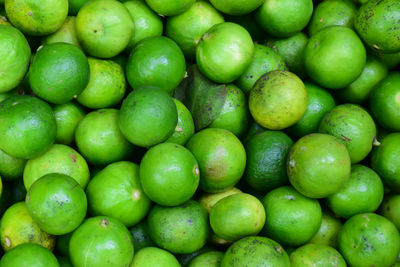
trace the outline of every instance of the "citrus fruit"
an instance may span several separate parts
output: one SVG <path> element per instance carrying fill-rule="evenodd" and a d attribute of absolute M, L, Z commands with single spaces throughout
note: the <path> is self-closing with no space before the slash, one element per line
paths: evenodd
<path fill-rule="evenodd" d="M 279 37 L 288 37 L 300 31 L 305 28 L 311 18 L 313 11 L 313 0 L 282 0 L 278 1 L 272 0 L 266 0 L 256 12 L 254 17 L 257 21 L 268 34 Z"/>
<path fill-rule="evenodd" d="M 193 118 L 190 112 L 184 104 L 178 100 L 174 98 L 173 99 L 173 100 L 176 106 L 178 117 L 178 122 L 175 128 L 175 129 L 174 133 L 164 142 L 176 143 L 184 146 L 189 139 L 194 133 L 195 132 L 195 128 Z"/>
<path fill-rule="evenodd" d="M 126 74 L 129 84 L 135 89 L 144 86 L 153 86 L 158 87 L 171 94 L 183 79 L 186 71 L 186 65 L 184 56 L 178 45 L 175 42 L 165 36 L 148 37 L 135 45 L 128 59 L 126 67 Z"/>
<path fill-rule="evenodd" d="M 52 43 L 61 42 L 72 44 L 80 48 L 80 45 L 77 36 L 75 27 L 75 23 L 76 17 L 72 16 L 68 16 L 65 20 L 62 26 L 55 32 L 43 38 L 42 39 L 41 41 L 43 45 Z"/>
<path fill-rule="evenodd" d="M 15 180 L 21 177 L 26 163 L 26 160 L 18 158 L 11 156 L 2 150 L 0 148 L 0 175 L 3 180 Z"/>
<path fill-rule="evenodd" d="M 108 0 L 93 0 L 89 1 L 81 7 L 76 17 L 76 31 L 80 44 L 89 55 L 101 58 L 110 58 L 117 55 L 127 47 L 131 40 L 134 30 L 134 25 L 129 12 L 123 4 L 115 0 L 110 1 Z"/>
<path fill-rule="evenodd" d="M 306 89 L 303 82 L 293 73 L 286 71 L 272 71 L 260 77 L 250 92 L 249 99 L 249 109 L 255 121 L 267 129 L 276 130 L 284 129 L 294 124 L 300 120 L 306 110 L 308 98 Z"/>
<path fill-rule="evenodd" d="M 194 252 L 185 254 L 176 254 L 176 256 L 182 267 L 188 267 L 190 263 L 190 261 L 199 255 L 200 255 L 207 252 L 215 250 L 216 249 L 208 245 L 205 245 L 200 249 Z"/>
<path fill-rule="evenodd" d="M 209 128 L 198 132 L 190 138 L 186 146 L 193 154 L 197 160 L 200 168 L 200 188 L 206 192 L 219 192 L 234 186 L 242 176 L 244 172 L 246 163 L 246 152 L 241 142 L 237 137 L 227 130 L 215 128 Z"/>
<path fill-rule="evenodd" d="M 247 265 L 250 266 L 270 266 L 289 267 L 290 263 L 289 258 L 286 252 L 279 243 L 273 240 L 265 237 L 257 236 L 249 236 L 251 237 L 246 237 L 232 244 L 227 250 L 225 254 L 221 263 L 221 267 L 238 267 Z"/>
<path fill-rule="evenodd" d="M 67 175 L 74 179 L 82 188 L 85 188 L 90 178 L 89 168 L 85 160 L 79 153 L 69 146 L 58 144 L 54 144 L 48 151 L 40 156 L 29 160 L 24 168 L 23 179 L 26 190 L 28 190 L 35 181 L 47 174 L 54 173 L 58 173 Z"/>
<path fill-rule="evenodd" d="M 43 46 L 34 56 L 29 71 L 29 84 L 36 95 L 53 104 L 64 104 L 71 100 L 83 91 L 89 81 L 89 75 L 90 73 L 88 60 L 83 51 L 71 44 L 63 43 L 51 43 Z"/>
<path fill-rule="evenodd" d="M 126 161 L 122 162 L 116 162 L 109 165 L 95 175 L 90 181 L 86 190 L 88 201 L 88 207 L 89 211 L 93 216 L 102 215 L 109 216 L 117 219 L 128 227 L 135 225 L 143 219 L 150 209 L 151 203 L 149 199 L 143 192 L 139 177 L 139 166 L 133 163 Z"/>
<path fill-rule="evenodd" d="M 228 196 L 239 193 L 243 193 L 242 192 L 241 190 L 234 187 L 233 187 L 224 191 L 216 193 L 203 193 L 200 197 L 198 201 L 207 211 L 208 212 L 210 212 L 213 206 L 220 200 Z"/>
<path fill-rule="evenodd" d="M 289 186 L 283 186 L 271 191 L 263 198 L 262 203 L 265 209 L 266 217 L 265 225 L 262 233 L 271 238 L 284 245 L 297 246 L 305 243 L 311 239 L 317 232 L 321 224 L 322 217 L 322 213 L 320 205 L 318 201 L 304 196 L 298 192 L 293 188 Z"/>
<path fill-rule="evenodd" d="M 27 209 L 25 202 L 18 202 L 9 207 L 2 216 L 1 221 L 0 234 L 1 244 L 5 252 L 21 244 L 26 243 L 36 243 L 50 250 L 53 250 L 56 241 L 55 237 L 47 233 L 40 229 L 38 225 L 34 222 Z"/>
<path fill-rule="evenodd" d="M 226 14 L 233 15 L 244 15 L 249 13 L 253 11 L 263 4 L 264 0 L 253 0 L 249 1 L 239 0 L 232 1 L 228 0 L 210 0 L 211 4 L 218 10 Z"/>
<path fill-rule="evenodd" d="M 369 154 L 376 139 L 376 129 L 375 122 L 366 110 L 360 106 L 353 104 L 344 104 L 335 107 L 324 116 L 319 125 L 319 132 L 329 134 L 334 136 L 344 144 L 345 144 L 349 153 L 352 164 L 357 163 L 364 159 Z"/>
<path fill-rule="evenodd" d="M 311 37 L 304 51 L 304 62 L 307 73 L 315 82 L 324 87 L 331 89 L 338 89 L 346 87 L 351 83 L 361 74 L 366 63 L 366 51 L 362 42 L 354 31 L 344 26 L 330 26 L 322 29 Z"/>
<path fill-rule="evenodd" d="M 196 61 L 201 72 L 210 79 L 218 83 L 230 83 L 237 79 L 247 68 L 251 62 L 254 50 L 254 45 L 251 37 L 247 30 L 241 26 L 237 24 L 229 22 L 223 22 L 213 26 L 203 34 L 196 48 Z"/>
<path fill-rule="evenodd" d="M 195 0 L 145 0 L 147 4 L 152 9 L 159 14 L 167 16 L 173 16 L 182 13 L 188 9 L 194 4 Z"/>
<path fill-rule="evenodd" d="M 214 25 L 224 22 L 224 17 L 209 3 L 205 1 L 197 1 L 186 11 L 178 15 L 167 18 L 165 26 L 165 34 L 179 45 L 182 51 L 187 58 L 191 59 L 195 58 L 197 44 L 204 33 Z"/>
<path fill-rule="evenodd" d="M 135 250 L 137 251 L 143 248 L 147 247 L 151 247 L 155 246 L 155 244 L 152 240 L 149 234 L 149 231 L 148 226 L 145 220 L 142 220 L 142 221 L 131 228 L 128 230 L 130 231 L 132 236 L 132 240 Z"/>
<path fill-rule="evenodd" d="M 130 267 L 155 267 L 153 266 L 162 267 L 179 267 L 181 266 L 175 256 L 167 251 L 156 247 L 147 247 L 139 250 L 135 253 L 132 264 L 131 263 Z"/>
<path fill-rule="evenodd" d="M 55 143 L 70 145 L 74 140 L 75 130 L 77 126 L 81 119 L 85 116 L 85 112 L 82 107 L 78 104 L 74 102 L 66 102 L 68 103 L 58 105 L 54 105 L 52 108 L 56 120 L 57 128 L 57 133 Z"/>
<path fill-rule="evenodd" d="M 371 49 L 366 50 L 371 54 L 375 56 L 390 70 L 394 69 L 399 63 L 400 61 L 400 52 L 389 53 L 385 53 L 381 51 L 378 51 Z"/>
<path fill-rule="evenodd" d="M 69 244 L 71 261 L 75 267 L 92 266 L 114 267 L 119 266 L 129 266 L 132 261 L 134 253 L 134 248 L 132 244 L 130 234 L 127 228 L 119 221 L 113 218 L 105 216 L 99 216 L 95 217 L 92 217 L 84 221 L 73 233 Z"/>
<path fill-rule="evenodd" d="M 29 96 L 22 96 L 14 95 L 1 102 L 0 109 L 0 148 L 13 157 L 27 159 L 33 158 L 45 152 L 51 146 L 55 139 L 56 135 L 56 122 L 51 107 L 45 102 L 35 97 Z"/>
<path fill-rule="evenodd" d="M 18 246 L 9 251 L 1 258 L 0 263 L 0 267 L 28 266 L 43 267 L 59 267 L 57 259 L 49 250 L 45 248 L 40 245 L 33 243 L 26 243 Z"/>
<path fill-rule="evenodd" d="M 210 251 L 197 256 L 190 262 L 189 267 L 201 267 L 205 266 L 212 267 L 220 267 L 221 262 L 225 254 L 219 251 Z"/>
<path fill-rule="evenodd" d="M 165 207 L 157 205 L 152 208 L 147 218 L 147 221 L 151 238 L 158 246 L 169 251 L 169 252 L 182 254 L 183 253 L 191 253 L 198 250 L 205 245 L 209 234 L 209 230 L 208 215 L 206 211 L 197 201 L 190 200 L 181 205 L 173 207 Z"/>
<path fill-rule="evenodd" d="M 9 91 L 16 87 L 22 80 L 24 76 L 28 69 L 29 64 L 31 55 L 31 51 L 28 43 L 26 39 L 22 33 L 17 29 L 11 26 L 5 25 L 0 25 L 0 58 L 2 58 L 0 65 L 0 93 L 4 93 Z"/>
<path fill-rule="evenodd" d="M 249 33 L 254 41 L 255 42 L 262 43 L 265 37 L 265 32 L 253 17 L 253 11 L 252 13 L 236 16 L 238 15 L 229 15 L 225 14 L 224 16 L 226 20 L 226 21 L 235 23 L 240 25 L 246 29 Z"/>
<path fill-rule="evenodd" d="M 290 254 L 290 262 L 292 267 L 347 267 L 347 265 L 341 254 L 335 249 L 329 246 L 325 245 L 310 244 L 306 244 L 298 248 Z"/>
<path fill-rule="evenodd" d="M 119 111 L 115 109 L 102 109 L 93 111 L 85 116 L 79 123 L 75 132 L 75 141 L 79 151 L 85 158 L 89 162 L 96 165 L 103 165 L 122 160 L 128 156 L 133 151 L 134 147 L 123 135 L 120 130 L 118 125 Z"/>
<path fill-rule="evenodd" d="M 58 30 L 62 25 L 68 13 L 68 0 L 49 0 L 41 1 L 39 5 L 35 0 L 7 0 L 5 3 L 5 8 L 7 17 L 14 26 L 26 34 L 36 36 L 42 36 L 50 34 Z"/>
<path fill-rule="evenodd" d="M 69 15 L 73 15 L 75 16 L 78 12 L 81 7 L 87 2 L 90 0 L 68 0 L 69 4 Z"/>
<path fill-rule="evenodd" d="M 373 213 L 362 213 L 354 216 L 347 220 L 339 234 L 338 241 L 339 249 L 349 266 L 365 267 L 374 266 L 389 267 L 396 261 L 398 253 L 400 249 L 400 236 L 398 231 L 394 225 L 390 221 L 383 217 Z"/>
<path fill-rule="evenodd" d="M 339 191 L 349 179 L 351 171 L 351 161 L 350 156 L 345 146 L 336 138 L 330 135 L 324 134 L 311 134 L 303 137 L 296 142 L 292 147 L 289 153 L 287 161 L 287 169 L 289 180 L 295 189 L 305 196 L 313 198 L 323 198 L 333 194 Z"/>
<path fill-rule="evenodd" d="M 114 106 L 120 102 L 124 96 L 127 87 L 123 68 L 118 64 L 110 60 L 105 60 L 89 57 L 88 59 L 90 71 L 90 77 L 86 86 L 77 97 L 77 101 L 82 105 L 89 108 L 94 109 L 106 108 Z"/>
<path fill-rule="evenodd" d="M 384 202 L 381 209 L 381 214 L 388 219 L 395 225 L 398 230 L 400 229 L 400 215 L 399 211 L 400 203 L 400 195 L 396 194 L 388 197 Z"/>
<path fill-rule="evenodd" d="M 178 120 L 177 109 L 175 104 L 166 91 L 155 87 L 142 87 L 136 89 L 127 96 L 123 102 L 120 111 L 119 122 L 119 126 L 122 133 L 130 142 L 136 145 L 144 147 L 149 147 L 162 142 L 169 138 L 174 133 Z"/>
<path fill-rule="evenodd" d="M 309 243 L 322 245 L 326 245 L 335 248 L 337 248 L 337 243 L 338 235 L 343 225 L 342 224 L 340 220 L 329 213 L 325 211 L 323 211 L 321 224 L 318 231 L 317 232 L 308 242 Z"/>
<path fill-rule="evenodd" d="M 293 143 L 293 142 L 285 133 L 278 131 L 265 131 L 254 135 L 254 136 L 249 139 L 245 146 L 247 157 L 247 163 L 244 178 L 251 187 L 260 192 L 267 192 L 273 189 L 288 183 L 288 179 L 286 171 L 286 160 L 289 150 Z"/>

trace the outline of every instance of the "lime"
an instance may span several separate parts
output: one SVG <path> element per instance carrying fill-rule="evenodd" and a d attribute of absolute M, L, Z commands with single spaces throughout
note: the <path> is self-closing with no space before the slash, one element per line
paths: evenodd
<path fill-rule="evenodd" d="M 149 234 L 149 231 L 148 226 L 145 220 L 142 220 L 142 221 L 131 228 L 128 230 L 130 231 L 132 236 L 132 240 L 135 250 L 139 250 L 146 247 L 150 247 L 155 246 L 155 244 L 152 240 Z"/>
<path fill-rule="evenodd" d="M 399 64 L 400 60 L 400 52 L 388 53 L 384 53 L 380 51 L 377 51 L 372 49 L 368 49 L 368 52 L 373 55 L 377 57 L 389 70 L 393 69 Z"/>
<path fill-rule="evenodd" d="M 290 182 L 299 192 L 306 196 L 313 198 L 323 198 L 333 194 L 339 191 L 349 179 L 351 171 L 351 161 L 350 156 L 345 146 L 336 138 L 330 135 L 324 134 L 311 134 L 303 137 L 296 142 L 292 147 L 289 153 L 287 161 L 287 170 Z"/>
<path fill-rule="evenodd" d="M 400 249 L 400 236 L 398 231 L 396 228 L 390 221 L 383 217 L 373 213 L 365 213 L 356 215 L 347 220 L 339 234 L 339 239 L 338 239 L 340 251 L 350 266 L 364 267 L 371 266 L 390 267 L 396 260 Z"/>
<path fill-rule="evenodd" d="M 210 212 L 213 206 L 220 200 L 228 196 L 239 193 L 243 193 L 242 192 L 241 190 L 234 187 L 233 187 L 224 191 L 216 193 L 204 193 L 200 196 L 199 201 L 199 203 L 208 211 L 206 212 Z"/>
<path fill-rule="evenodd" d="M 83 91 L 89 81 L 89 75 L 90 73 L 88 59 L 82 51 L 74 45 L 65 43 L 51 43 L 43 46 L 34 56 L 29 71 L 29 83 L 34 93 L 38 96 L 51 103 L 58 104 L 64 104 L 71 100 Z"/>
<path fill-rule="evenodd" d="M 241 142 L 237 137 L 227 130 L 215 128 L 208 128 L 197 133 L 191 137 L 186 146 L 194 155 L 198 162 L 200 167 L 200 188 L 207 192 L 219 192 L 234 186 L 242 176 L 244 172 L 246 164 L 246 152 Z"/>
<path fill-rule="evenodd" d="M 3 180 L 15 180 L 21 177 L 26 163 L 26 160 L 18 158 L 11 156 L 2 150 L 0 148 L 0 175 Z"/>
<path fill-rule="evenodd" d="M 147 196 L 143 192 L 139 177 L 139 165 L 126 161 L 124 162 L 120 162 L 112 163 L 96 174 L 90 181 L 86 190 L 88 201 L 88 207 L 89 211 L 93 216 L 102 215 L 109 216 L 117 219 L 128 227 L 135 225 L 143 219 L 150 209 L 151 202 Z"/>
<path fill-rule="evenodd" d="M 216 249 L 208 245 L 205 245 L 200 249 L 194 252 L 186 254 L 177 254 L 176 256 L 182 267 L 188 267 L 190 263 L 190 261 L 199 255 L 200 255 L 207 252 L 215 250 Z"/>
<path fill-rule="evenodd" d="M 317 233 L 307 242 L 310 243 L 330 246 L 334 248 L 337 248 L 337 243 L 338 235 L 343 225 L 342 224 L 340 220 L 329 213 L 325 211 L 323 211 L 321 224 Z"/>
<path fill-rule="evenodd" d="M 47 0 L 41 1 L 39 5 L 35 0 L 5 0 L 5 8 L 7 17 L 14 26 L 26 34 L 36 36 L 44 36 L 56 32 L 62 25 L 68 14 L 68 0 Z"/>
<path fill-rule="evenodd" d="M 162 89 L 171 94 L 183 79 L 186 71 L 186 65 L 184 56 L 178 45 L 175 42 L 168 38 L 163 36 L 158 36 L 156 37 L 150 37 L 143 40 L 136 44 L 129 57 L 126 68 L 126 73 L 129 84 L 135 89 L 144 86 L 154 86 Z"/>
<path fill-rule="evenodd" d="M 256 12 L 255 14 L 255 18 L 265 31 L 271 35 L 279 37 L 288 37 L 300 31 L 305 28 L 311 18 L 313 11 L 313 0 L 282 0 L 278 1 L 274 0 L 266 0 Z"/>
<path fill-rule="evenodd" d="M 331 89 L 337 89 L 346 87 L 351 83 L 361 74 L 366 63 L 366 51 L 362 42 L 354 31 L 344 26 L 329 26 L 319 31 L 311 37 L 304 51 L 304 62 L 307 73 L 315 82 L 324 87 Z"/>
<path fill-rule="evenodd" d="M 229 22 L 224 22 L 213 26 L 203 34 L 196 48 L 196 61 L 201 72 L 210 79 L 218 83 L 229 83 L 239 78 L 249 65 L 252 59 L 254 49 L 254 45 L 251 37 L 247 30 L 241 26 L 237 24 Z"/>
<path fill-rule="evenodd" d="M 160 247 L 174 253 L 190 253 L 196 251 L 204 246 L 208 238 L 209 232 L 208 216 L 206 211 L 197 201 L 190 200 L 180 206 L 170 207 L 165 207 L 157 205 L 152 208 L 147 219 L 150 235 L 153 241 Z"/>
<path fill-rule="evenodd" d="M 175 256 L 167 251 L 156 247 L 148 247 L 141 249 L 135 253 L 132 264 L 131 263 L 130 267 L 155 267 L 153 266 L 162 267 L 179 267 L 181 266 Z"/>
<path fill-rule="evenodd" d="M 51 107 L 45 102 L 35 97 L 30 96 L 16 95 L 8 98 L 0 103 L 0 149 L 12 156 L 18 158 L 28 159 L 36 157 L 45 152 L 51 146 L 55 139 L 56 135 L 56 122 Z"/>
<path fill-rule="evenodd" d="M 254 42 L 262 43 L 262 42 L 265 38 L 265 32 L 253 17 L 253 13 L 248 13 L 250 14 L 235 16 L 237 15 L 226 15 L 224 16 L 226 20 L 227 21 L 235 23 L 240 25 L 244 27 L 250 34 Z"/>
<path fill-rule="evenodd" d="M 69 4 L 69 15 L 73 15 L 75 16 L 83 5 L 90 0 L 68 0 Z"/>
<path fill-rule="evenodd" d="M 254 86 L 249 95 L 249 108 L 254 120 L 262 126 L 268 129 L 275 130 L 285 129 L 300 120 L 306 110 L 308 98 L 306 89 L 303 82 L 293 73 L 286 71 L 272 71 L 261 76 Z"/>
<path fill-rule="evenodd" d="M 1 258 L 0 263 L 0 267 L 34 266 L 37 267 L 59 267 L 57 259 L 49 250 L 37 244 L 33 243 L 26 243 L 18 246 L 14 248 L 8 252 Z"/>
<path fill-rule="evenodd" d="M 89 55 L 102 58 L 110 58 L 116 56 L 126 48 L 130 42 L 134 31 L 134 25 L 129 12 L 123 4 L 115 0 L 91 0 L 82 6 L 76 17 L 76 31 L 80 44 Z"/>
<path fill-rule="evenodd" d="M 77 98 L 77 101 L 84 106 L 93 109 L 107 108 L 114 106 L 120 102 L 124 96 L 127 87 L 123 68 L 118 64 L 111 60 L 98 59 L 90 57 L 88 59 L 90 70 L 90 77 L 87 85 Z"/>
<path fill-rule="evenodd" d="M 57 127 L 57 131 L 56 140 L 57 143 L 69 145 L 74 141 L 75 130 L 77 126 L 81 119 L 85 116 L 85 112 L 82 107 L 78 104 L 74 102 L 68 102 L 68 103 L 52 106 L 53 110 L 56 121 Z"/>
<path fill-rule="evenodd" d="M 290 261 L 292 267 L 347 267 L 347 265 L 341 254 L 335 249 L 331 247 L 326 245 L 311 244 L 307 244 L 298 248 L 290 254 Z"/>
<path fill-rule="evenodd" d="M 399 211 L 400 203 L 400 194 L 395 194 L 397 195 L 392 195 L 388 197 L 386 201 L 385 200 L 382 206 L 382 215 L 391 221 L 397 228 L 398 229 L 400 229 L 400 215 Z"/>
<path fill-rule="evenodd" d="M 233 15 L 244 15 L 249 13 L 253 11 L 263 4 L 264 0 L 253 0 L 249 1 L 243 0 L 237 0 L 233 1 L 229 0 L 210 0 L 211 4 L 217 9 L 222 12 L 226 14 Z"/>
<path fill-rule="evenodd" d="M 197 256 L 190 262 L 189 267 L 201 267 L 205 266 L 212 267 L 220 267 L 221 262 L 225 254 L 219 251 L 210 251 Z"/>
<path fill-rule="evenodd" d="M 80 48 L 80 45 L 77 36 L 75 27 L 75 23 L 76 17 L 72 16 L 68 16 L 65 20 L 62 26 L 55 32 L 43 38 L 42 39 L 41 41 L 43 45 L 52 43 L 61 42 L 72 44 Z"/>
<path fill-rule="evenodd" d="M 85 220 L 73 233 L 69 244 L 71 261 L 75 267 L 98 266 L 106 267 L 129 266 L 132 261 L 134 253 L 134 248 L 131 241 L 131 237 L 129 231 L 122 223 L 115 219 L 104 216 L 97 216 Z"/>
<path fill-rule="evenodd" d="M 123 102 L 120 111 L 119 122 L 119 126 L 123 135 L 133 144 L 144 147 L 149 147 L 162 142 L 169 138 L 174 132 L 178 121 L 178 117 L 176 105 L 166 91 L 155 87 L 144 87 L 136 89 L 128 95 Z"/>
<path fill-rule="evenodd" d="M 156 12 L 162 15 L 168 16 L 172 16 L 177 15 L 182 13 L 188 9 L 193 5 L 196 0 L 145 0 L 146 2 L 150 7 L 152 9 Z"/>
<path fill-rule="evenodd" d="M 79 151 L 80 151 L 87 161 L 96 165 L 104 165 L 125 159 L 126 157 L 130 155 L 134 148 L 123 135 L 120 130 L 118 125 L 119 111 L 115 109 L 100 109 L 87 114 L 79 123 L 76 129 L 75 136 L 75 141 Z"/>
<path fill-rule="evenodd" d="M 214 25 L 224 22 L 223 16 L 209 3 L 205 1 L 197 1 L 186 11 L 178 15 L 167 18 L 165 27 L 166 35 L 178 44 L 187 58 L 191 59 L 195 58 L 197 44 L 204 33 Z"/>
<path fill-rule="evenodd" d="M 184 104 L 178 100 L 174 98 L 173 99 L 173 100 L 176 106 L 178 117 L 178 122 L 175 128 L 175 129 L 174 133 L 164 142 L 176 143 L 181 145 L 185 145 L 186 143 L 194 133 L 195 132 L 195 128 L 193 118 L 190 112 Z"/>

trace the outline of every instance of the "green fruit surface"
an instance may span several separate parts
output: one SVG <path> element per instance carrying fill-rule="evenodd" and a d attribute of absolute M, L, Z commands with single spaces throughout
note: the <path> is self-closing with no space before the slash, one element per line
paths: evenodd
<path fill-rule="evenodd" d="M 18 246 L 8 252 L 1 258 L 0 263 L 0 267 L 34 266 L 37 267 L 59 267 L 57 259 L 49 250 L 45 248 L 40 245 L 33 243 L 26 243 Z"/>

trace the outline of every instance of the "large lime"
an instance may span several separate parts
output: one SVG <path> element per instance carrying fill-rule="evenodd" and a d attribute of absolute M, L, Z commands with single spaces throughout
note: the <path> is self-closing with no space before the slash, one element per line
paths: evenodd
<path fill-rule="evenodd" d="M 37 244 L 33 243 L 26 243 L 18 246 L 14 248 L 8 252 L 1 258 L 0 263 L 0 267 L 20 267 L 25 266 L 29 267 L 33 266 L 38 267 L 59 267 L 57 259 L 49 250 Z"/>
<path fill-rule="evenodd" d="M 179 267 L 181 266 L 175 256 L 167 251 L 156 247 L 148 247 L 141 249 L 135 253 L 132 264 L 131 263 L 130 267 L 156 267 L 154 266 L 161 267 Z"/>
<path fill-rule="evenodd" d="M 304 245 L 298 248 L 290 254 L 291 267 L 347 267 L 347 265 L 341 254 L 335 249 L 329 246 L 325 245 L 309 244 Z"/>
<path fill-rule="evenodd" d="M 145 0 L 148 5 L 156 12 L 162 15 L 168 16 L 172 16 L 177 15 L 182 13 L 188 9 L 194 4 L 195 0 Z"/>
<path fill-rule="evenodd" d="M 210 0 L 210 1 L 215 8 L 222 12 L 226 14 L 233 15 L 244 15 L 249 13 L 253 11 L 263 4 L 264 0 L 253 0 L 249 1 L 245 0 Z"/>

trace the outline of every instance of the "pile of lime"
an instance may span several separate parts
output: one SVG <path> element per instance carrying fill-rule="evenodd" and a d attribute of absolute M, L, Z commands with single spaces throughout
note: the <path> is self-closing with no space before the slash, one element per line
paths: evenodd
<path fill-rule="evenodd" d="M 0 267 L 173 267 L 178 266 L 201 267 L 400 267 L 400 0 L 48 0 L 0 0 Z"/>

